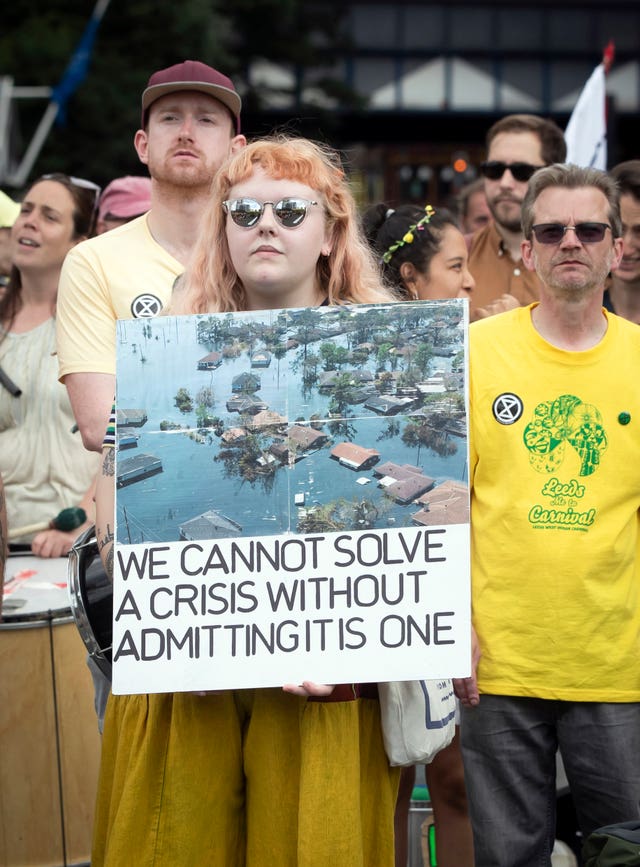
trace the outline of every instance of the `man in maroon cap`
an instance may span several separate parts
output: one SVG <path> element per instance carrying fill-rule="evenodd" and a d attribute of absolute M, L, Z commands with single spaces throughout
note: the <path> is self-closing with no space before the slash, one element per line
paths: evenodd
<path fill-rule="evenodd" d="M 156 316 L 168 300 L 176 278 L 182 273 L 197 234 L 199 221 L 205 207 L 212 178 L 227 156 L 247 144 L 240 132 L 241 100 L 230 78 L 203 63 L 189 60 L 153 73 L 142 95 L 142 127 L 135 133 L 134 144 L 140 160 L 148 169 L 151 179 L 151 208 L 143 216 L 76 246 L 65 262 L 61 273 L 57 310 L 58 350 L 60 379 L 66 384 L 84 444 L 87 448 L 100 451 L 115 390 L 115 319 Z"/>
<path fill-rule="evenodd" d="M 241 101 L 231 80 L 218 71 L 198 61 L 186 61 L 152 74 L 142 96 L 141 128 L 135 133 L 134 144 L 140 161 L 147 166 L 150 176 L 150 203 L 137 212 L 143 215 L 78 245 L 64 263 L 60 280 L 57 305 L 57 336 L 60 380 L 66 385 L 83 442 L 86 448 L 100 452 L 115 391 L 116 340 L 115 331 L 116 318 L 155 317 L 169 299 L 175 279 L 182 273 L 198 231 L 199 221 L 207 202 L 212 178 L 227 156 L 247 144 L 240 132 Z M 100 731 L 111 684 L 89 657 L 89 666 L 94 680 L 96 709 Z M 101 207 L 123 217 L 115 203 L 123 204 L 122 184 L 104 190 Z"/>
<path fill-rule="evenodd" d="M 147 177 L 129 175 L 114 179 L 105 188 L 100 196 L 96 229 L 96 234 L 101 234 L 122 225 L 143 214 L 151 209 L 151 180 Z"/>

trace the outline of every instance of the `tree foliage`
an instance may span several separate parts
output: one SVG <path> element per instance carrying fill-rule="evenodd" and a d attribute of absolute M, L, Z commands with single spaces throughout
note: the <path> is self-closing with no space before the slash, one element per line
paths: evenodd
<path fill-rule="evenodd" d="M 45 172 L 62 171 L 104 184 L 121 174 L 145 174 L 133 147 L 133 136 L 140 123 L 140 97 L 151 72 L 189 58 L 202 60 L 232 76 L 241 93 L 245 110 L 259 110 L 263 102 L 264 90 L 253 86 L 247 74 L 252 61 L 261 58 L 286 65 L 296 73 L 293 88 L 300 99 L 306 70 L 314 69 L 313 86 L 348 101 L 348 92 L 340 93 L 342 74 L 334 68 L 344 42 L 340 24 L 345 10 L 339 3 L 298 0 L 236 0 L 231 4 L 218 0 L 111 0 L 97 33 L 88 74 L 68 102 L 66 124 L 54 126 L 31 173 L 33 178 Z M 54 86 L 59 82 L 93 11 L 95 0 L 16 0 L 3 6 L 0 36 L 0 75 L 12 77 L 16 86 Z M 16 109 L 13 140 L 14 162 L 23 154 L 45 109 L 45 99 L 19 100 Z"/>

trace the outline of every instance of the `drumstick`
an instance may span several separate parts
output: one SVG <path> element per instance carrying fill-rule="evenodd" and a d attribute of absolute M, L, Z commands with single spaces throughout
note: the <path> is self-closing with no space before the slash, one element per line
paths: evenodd
<path fill-rule="evenodd" d="M 86 520 L 86 512 L 81 507 L 71 507 L 62 510 L 57 516 L 48 523 L 42 522 L 16 528 L 10 528 L 8 534 L 8 540 L 15 538 L 49 529 L 56 529 L 65 532 L 73 530 L 81 526 Z"/>

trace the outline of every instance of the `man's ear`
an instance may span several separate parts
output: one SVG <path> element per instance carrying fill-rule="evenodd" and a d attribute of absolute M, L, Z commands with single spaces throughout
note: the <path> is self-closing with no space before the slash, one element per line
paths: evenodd
<path fill-rule="evenodd" d="M 145 130 L 140 129 L 135 133 L 134 140 L 134 146 L 138 155 L 140 162 L 146 165 L 148 161 L 148 137 Z"/>
<path fill-rule="evenodd" d="M 247 145 L 247 141 L 245 136 L 241 134 L 238 134 L 231 139 L 229 155 L 235 154 Z"/>
<path fill-rule="evenodd" d="M 611 261 L 610 270 L 615 270 L 619 267 L 623 254 L 623 238 L 614 238 L 613 243 L 612 257 Z"/>
<path fill-rule="evenodd" d="M 534 256 L 531 241 L 525 239 L 521 243 L 521 256 L 526 268 L 531 271 L 535 271 Z"/>

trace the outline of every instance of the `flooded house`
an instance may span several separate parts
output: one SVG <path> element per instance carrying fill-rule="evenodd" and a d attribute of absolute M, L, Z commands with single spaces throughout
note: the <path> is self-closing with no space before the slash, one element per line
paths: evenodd
<path fill-rule="evenodd" d="M 233 427 L 224 431 L 221 436 L 221 441 L 227 445 L 242 442 L 247 436 L 247 431 L 241 427 Z"/>
<path fill-rule="evenodd" d="M 436 371 L 434 374 L 418 384 L 418 388 L 421 394 L 436 394 L 446 392 L 445 378 L 444 371 Z"/>
<path fill-rule="evenodd" d="M 469 486 L 463 482 L 452 480 L 447 480 L 430 491 L 420 496 L 417 501 L 422 505 L 421 509 L 411 516 L 413 523 L 426 526 L 438 526 L 461 523 L 469 523 Z"/>
<path fill-rule="evenodd" d="M 269 452 L 279 461 L 284 465 L 288 464 L 290 459 L 290 450 L 288 441 L 280 441 L 272 444 L 269 448 Z"/>
<path fill-rule="evenodd" d="M 366 370 L 354 370 L 348 369 L 346 370 L 326 371 L 320 374 L 318 383 L 320 390 L 330 390 L 335 387 L 337 381 L 347 376 L 349 377 L 348 381 L 349 385 L 356 386 L 365 386 L 373 383 L 375 378 L 373 372 Z"/>
<path fill-rule="evenodd" d="M 337 445 L 331 450 L 330 454 L 331 458 L 337 461 L 342 465 L 353 470 L 361 470 L 370 468 L 380 460 L 380 452 L 372 448 L 363 447 L 353 443 L 345 442 Z"/>
<path fill-rule="evenodd" d="M 277 464 L 277 460 L 276 456 L 269 452 L 265 452 L 256 459 L 256 465 L 260 471 L 268 472 L 272 472 Z"/>
<path fill-rule="evenodd" d="M 391 395 L 383 394 L 385 395 L 377 395 L 368 399 L 364 404 L 365 408 L 369 409 L 378 414 L 386 416 L 394 415 L 411 407 L 416 403 L 415 397 L 407 396 L 400 397 Z"/>
<path fill-rule="evenodd" d="M 395 481 L 385 488 L 385 493 L 401 505 L 405 505 L 413 501 L 432 488 L 435 483 L 433 479 L 424 475 L 411 475 L 403 479 Z"/>
<path fill-rule="evenodd" d="M 271 454 L 284 464 L 288 463 L 292 460 L 297 463 L 307 452 L 317 450 L 324 446 L 329 440 L 329 436 L 323 432 L 306 426 L 295 424 L 288 429 L 286 440 L 272 444 L 269 450 Z"/>
<path fill-rule="evenodd" d="M 145 479 L 155 474 L 163 472 L 163 467 L 161 459 L 155 456 L 148 454 L 140 454 L 125 459 L 117 461 L 116 470 L 117 487 L 121 488 L 125 486 Z"/>
<path fill-rule="evenodd" d="M 197 365 L 197 369 L 200 370 L 208 371 L 216 369 L 222 364 L 223 357 L 221 352 L 213 351 L 198 360 Z"/>
<path fill-rule="evenodd" d="M 117 426 L 141 427 L 147 422 L 148 417 L 146 410 L 133 408 L 131 409 L 118 409 L 116 414 Z"/>
<path fill-rule="evenodd" d="M 399 465 L 392 462 L 385 462 L 373 472 L 379 477 L 379 486 L 384 488 L 386 494 L 398 503 L 403 505 L 411 502 L 433 488 L 435 480 L 425 475 L 421 468 L 407 464 Z"/>
<path fill-rule="evenodd" d="M 261 380 L 257 375 L 249 372 L 244 372 L 232 378 L 232 393 L 251 393 L 259 390 L 261 386 Z"/>
<path fill-rule="evenodd" d="M 326 444 L 329 438 L 327 434 L 306 426 L 296 424 L 290 427 L 287 433 L 288 438 L 295 446 L 298 450 L 305 451 L 319 448 Z"/>
<path fill-rule="evenodd" d="M 135 434 L 133 430 L 128 428 L 119 428 L 117 431 L 117 446 L 119 451 L 121 451 L 137 447 L 139 438 L 139 435 Z"/>
<path fill-rule="evenodd" d="M 216 510 L 209 510 L 179 525 L 179 531 L 180 539 L 186 541 L 207 540 L 227 537 L 240 534 L 243 529 L 241 525 Z"/>
<path fill-rule="evenodd" d="M 287 424 L 287 418 L 272 410 L 265 409 L 260 411 L 253 416 L 252 420 L 248 423 L 248 427 L 252 428 L 267 427 L 281 427 Z"/>
<path fill-rule="evenodd" d="M 265 349 L 255 350 L 251 355 L 250 360 L 252 368 L 268 368 L 271 362 L 272 357 L 270 352 Z"/>
<path fill-rule="evenodd" d="M 398 347 L 392 347 L 390 350 L 390 354 L 403 359 L 408 360 L 414 355 L 416 350 L 416 346 L 411 344 Z"/>
<path fill-rule="evenodd" d="M 422 468 L 414 465 L 406 464 L 401 465 L 391 461 L 387 461 L 375 467 L 374 476 L 380 479 L 387 477 L 396 480 L 404 478 L 409 474 L 413 473 L 418 475 L 423 474 Z"/>
<path fill-rule="evenodd" d="M 248 395 L 238 394 L 229 399 L 226 403 L 227 412 L 236 412 L 240 414 L 247 414 L 254 415 L 268 408 L 267 403 L 252 395 Z"/>

